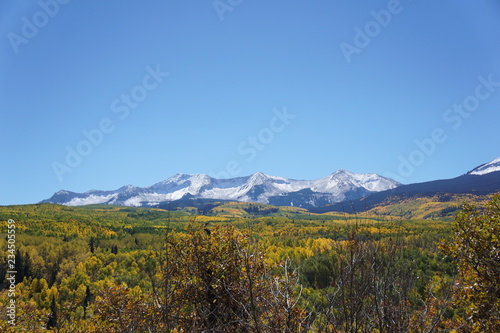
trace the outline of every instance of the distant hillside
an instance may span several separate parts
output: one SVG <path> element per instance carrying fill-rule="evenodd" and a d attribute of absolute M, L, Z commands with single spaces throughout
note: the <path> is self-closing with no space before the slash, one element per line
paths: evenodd
<path fill-rule="evenodd" d="M 158 205 L 158 208 L 167 210 L 187 213 L 196 215 L 215 216 L 227 218 L 256 217 L 272 216 L 279 217 L 292 217 L 301 215 L 310 214 L 310 212 L 304 208 L 284 206 L 276 206 L 258 203 L 254 203 L 200 199 L 191 198 L 189 199 L 183 199 L 165 203 Z"/>

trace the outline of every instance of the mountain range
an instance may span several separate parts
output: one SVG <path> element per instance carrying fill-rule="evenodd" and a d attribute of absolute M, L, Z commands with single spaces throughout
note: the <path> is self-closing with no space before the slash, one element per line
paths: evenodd
<path fill-rule="evenodd" d="M 410 199 L 415 200 L 419 198 L 438 196 L 440 201 L 452 200 L 451 197 L 459 197 L 462 195 L 467 195 L 484 196 L 500 192 L 500 157 L 490 162 L 483 164 L 460 176 L 450 179 L 437 180 L 398 186 L 398 187 L 374 193 L 365 197 L 352 200 L 346 202 L 336 203 L 310 209 L 311 212 L 322 213 L 333 211 L 340 211 L 348 213 L 357 213 L 367 211 L 377 207 L 384 206 Z"/>
<path fill-rule="evenodd" d="M 90 190 L 84 193 L 77 193 L 64 190 L 59 191 L 42 203 L 54 203 L 72 206 L 95 204 L 110 204 L 114 205 L 154 207 L 175 201 L 184 200 L 208 200 L 254 202 L 285 206 L 295 206 L 307 208 L 316 207 L 343 201 L 357 199 L 373 193 L 397 187 L 401 184 L 391 179 L 374 174 L 361 174 L 353 173 L 343 170 L 339 170 L 326 177 L 315 180 L 298 180 L 267 175 L 260 172 L 244 177 L 221 179 L 213 178 L 205 174 L 177 174 L 165 180 L 148 187 L 137 187 L 130 185 L 125 186 L 113 191 Z"/>
<path fill-rule="evenodd" d="M 341 169 L 325 177 L 314 180 L 299 180 L 267 175 L 259 171 L 249 176 L 224 179 L 217 179 L 204 174 L 178 174 L 148 187 L 124 186 L 112 191 L 91 190 L 81 194 L 64 190 L 59 191 L 41 203 L 53 203 L 71 206 L 102 204 L 144 207 L 159 207 L 163 208 L 193 205 L 214 201 L 231 201 L 264 203 L 276 206 L 294 206 L 308 209 L 313 212 L 344 211 L 351 212 L 368 210 L 386 201 L 390 198 L 413 195 L 430 195 L 434 193 L 463 193 L 486 194 L 500 191 L 500 157 L 490 162 L 483 164 L 463 175 L 452 179 L 431 181 L 422 183 L 403 185 L 394 180 L 372 173 L 354 173 Z"/>

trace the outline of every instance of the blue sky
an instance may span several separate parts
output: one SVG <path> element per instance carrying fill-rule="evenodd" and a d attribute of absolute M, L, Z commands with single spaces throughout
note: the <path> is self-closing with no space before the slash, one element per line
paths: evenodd
<path fill-rule="evenodd" d="M 147 186 L 179 173 L 205 173 L 215 176 L 245 176 L 257 171 L 297 179 L 317 179 L 342 168 L 356 173 L 373 172 L 407 183 L 453 177 L 500 156 L 500 4 L 493 0 L 472 1 L 464 0 L 318 1 L 253 0 L 89 1 L 47 0 L 22 2 L 9 0 L 0 3 L 0 205 L 25 204 L 43 201 L 61 188 L 81 193 L 90 189 L 115 189 L 126 184 Z"/>

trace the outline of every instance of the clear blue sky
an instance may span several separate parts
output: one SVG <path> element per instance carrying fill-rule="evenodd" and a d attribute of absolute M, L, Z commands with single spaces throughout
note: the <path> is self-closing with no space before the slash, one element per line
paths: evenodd
<path fill-rule="evenodd" d="M 407 183 L 453 177 L 500 156 L 500 3 L 494 0 L 344 1 L 235 0 L 205 1 L 186 0 L 114 1 L 24 1 L 4 0 L 0 5 L 0 205 L 38 203 L 60 189 L 82 192 L 91 189 L 115 189 L 126 184 L 146 187 L 180 172 L 218 175 L 245 176 L 257 171 L 298 179 L 317 179 L 342 168 L 354 172 L 374 172 Z"/>

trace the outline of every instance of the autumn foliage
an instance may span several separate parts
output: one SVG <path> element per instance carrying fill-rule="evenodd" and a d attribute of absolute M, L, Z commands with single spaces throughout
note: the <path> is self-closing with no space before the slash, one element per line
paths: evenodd
<path fill-rule="evenodd" d="M 233 227 L 196 228 L 192 225 L 188 233 L 179 237 L 168 233 L 165 248 L 165 262 L 163 271 L 164 281 L 164 305 L 165 321 L 169 329 L 187 332 L 300 332 L 304 314 L 297 309 L 294 294 L 296 281 L 285 266 L 285 274 L 280 276 L 273 275 L 270 266 L 266 263 L 264 254 L 244 235 Z"/>
<path fill-rule="evenodd" d="M 261 208 L 278 216 L 239 217 L 199 216 L 143 208 L 99 207 L 74 208 L 52 205 L 0 207 L 0 220 L 15 219 L 18 227 L 16 253 L 16 326 L 9 325 L 3 314 L 10 300 L 7 282 L 0 283 L 0 331 L 59 332 L 307 332 L 315 333 L 360 332 L 499 332 L 500 267 L 500 196 L 496 196 L 486 207 L 465 205 L 454 220 L 411 220 L 340 214 L 309 215 L 302 211 L 289 216 L 292 212 Z M 5 276 L 7 251 L 0 258 L 0 275 Z M 260 212 L 261 207 L 250 206 L 252 215 Z M 7 249 L 5 238 L 0 240 L 0 249 Z"/>
<path fill-rule="evenodd" d="M 455 305 L 461 315 L 458 319 L 458 324 L 463 332 L 500 332 L 500 195 L 496 195 L 483 209 L 466 203 L 455 219 L 453 240 L 443 245 L 444 251 L 453 258 L 457 265 L 459 274 L 455 290 Z"/>

